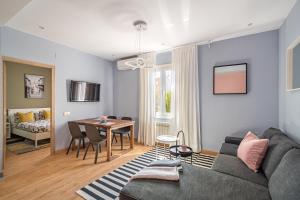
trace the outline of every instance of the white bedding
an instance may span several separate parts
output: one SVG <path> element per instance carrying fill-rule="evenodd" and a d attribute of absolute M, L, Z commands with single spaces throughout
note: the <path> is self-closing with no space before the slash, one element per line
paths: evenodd
<path fill-rule="evenodd" d="M 34 133 L 48 132 L 50 129 L 50 120 L 36 120 L 38 121 L 28 122 L 23 122 L 16 124 L 16 128 L 27 131 Z"/>

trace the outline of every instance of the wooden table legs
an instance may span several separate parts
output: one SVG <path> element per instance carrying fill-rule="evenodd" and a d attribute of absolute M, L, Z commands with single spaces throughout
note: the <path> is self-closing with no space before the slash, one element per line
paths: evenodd
<path fill-rule="evenodd" d="M 134 143 L 134 125 L 131 125 L 130 128 L 130 148 L 133 149 Z"/>
<path fill-rule="evenodd" d="M 112 137 L 111 136 L 112 132 L 110 128 L 108 128 L 107 131 L 107 161 L 110 161 L 111 157 L 111 147 L 112 143 L 111 145 L 111 139 Z"/>
<path fill-rule="evenodd" d="M 112 138 L 112 130 L 109 128 L 107 128 L 107 161 L 110 161 L 111 160 L 112 144 L 111 142 Z M 130 128 L 130 148 L 133 149 L 134 143 L 134 125 L 131 125 Z"/>

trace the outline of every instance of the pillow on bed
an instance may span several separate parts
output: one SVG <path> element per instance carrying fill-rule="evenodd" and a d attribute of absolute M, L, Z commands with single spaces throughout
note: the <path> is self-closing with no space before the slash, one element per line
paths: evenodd
<path fill-rule="evenodd" d="M 49 111 L 45 110 L 43 111 L 44 119 L 49 120 L 51 116 L 51 112 Z"/>
<path fill-rule="evenodd" d="M 33 112 L 24 113 L 20 113 L 20 111 L 18 114 L 19 118 L 19 122 L 32 122 L 36 120 L 34 120 L 34 116 Z"/>
<path fill-rule="evenodd" d="M 41 120 L 40 119 L 40 113 L 38 112 L 34 112 L 34 117 L 35 121 Z"/>
<path fill-rule="evenodd" d="M 18 113 L 14 113 L 13 122 L 15 124 L 21 123 L 20 122 L 19 114 Z"/>
<path fill-rule="evenodd" d="M 45 119 L 44 112 L 43 111 L 39 111 L 38 114 L 38 120 L 44 120 Z"/>
<path fill-rule="evenodd" d="M 39 112 L 35 112 L 34 115 L 35 121 L 44 120 L 45 120 L 44 111 L 37 111 Z"/>

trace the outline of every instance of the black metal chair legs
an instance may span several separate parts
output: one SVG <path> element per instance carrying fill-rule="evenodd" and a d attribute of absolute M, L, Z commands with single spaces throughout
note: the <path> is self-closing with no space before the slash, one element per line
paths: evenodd
<path fill-rule="evenodd" d="M 113 144 L 113 142 L 114 138 L 117 144 L 117 139 L 116 134 L 119 134 L 120 136 L 121 146 L 121 150 L 123 150 L 123 134 L 121 133 L 113 133 L 113 135 L 111 143 Z M 130 133 L 126 134 L 128 135 L 128 138 L 130 142 Z"/>
<path fill-rule="evenodd" d="M 85 148 L 84 138 L 76 138 L 74 139 L 73 137 L 71 140 L 68 148 L 66 154 L 68 154 L 71 148 L 73 143 L 75 140 L 75 139 L 78 139 L 78 143 L 76 157 L 80 156 L 79 155 L 80 147 L 82 142 L 83 148 Z"/>
<path fill-rule="evenodd" d="M 85 148 L 85 153 L 83 159 L 84 161 L 85 159 L 90 145 L 92 145 L 93 151 L 94 149 L 94 144 L 96 147 L 95 156 L 94 163 L 96 164 L 97 163 L 98 153 L 99 151 L 101 154 L 101 144 L 96 144 L 88 143 L 88 145 L 86 149 Z"/>

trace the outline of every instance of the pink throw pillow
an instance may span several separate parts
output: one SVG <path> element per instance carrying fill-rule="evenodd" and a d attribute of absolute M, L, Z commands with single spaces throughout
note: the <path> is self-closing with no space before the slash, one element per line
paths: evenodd
<path fill-rule="evenodd" d="M 256 135 L 249 131 L 241 142 L 238 148 L 237 153 L 237 157 L 241 159 L 249 168 L 255 172 L 258 170 L 264 157 L 268 147 L 269 140 L 267 139 L 259 139 Z"/>

